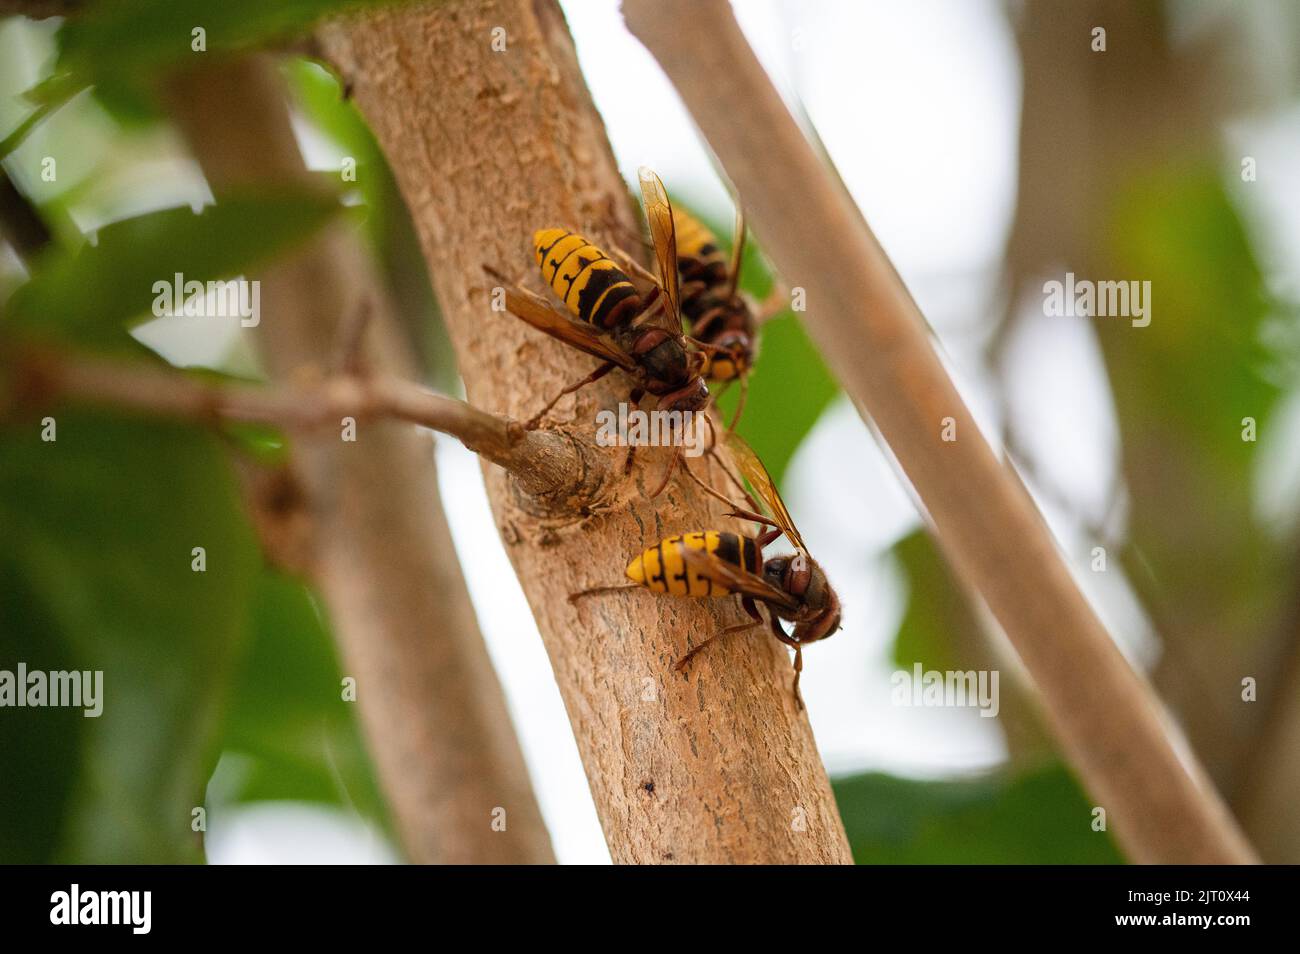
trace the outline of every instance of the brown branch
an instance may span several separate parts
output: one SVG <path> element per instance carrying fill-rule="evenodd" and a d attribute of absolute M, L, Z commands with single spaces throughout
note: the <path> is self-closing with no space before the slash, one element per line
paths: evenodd
<path fill-rule="evenodd" d="M 783 647 L 761 632 L 709 648 L 684 676 L 672 664 L 709 634 L 737 620 L 734 600 L 674 600 L 643 591 L 591 598 L 574 608 L 564 597 L 592 586 L 617 582 L 632 555 L 672 533 L 724 525 L 720 505 L 680 473 L 656 501 L 646 498 L 667 465 L 668 449 L 646 448 L 626 480 L 610 482 L 608 508 L 597 518 L 557 526 L 509 488 L 497 470 L 485 473 L 494 514 L 541 631 L 573 728 L 612 857 L 619 862 L 850 862 L 849 846 L 807 721 L 791 697 L 791 665 Z M 323 33 L 324 44 L 379 139 L 413 215 L 470 399 L 476 405 L 525 418 L 550 396 L 592 371 L 593 361 L 490 309 L 484 263 L 536 283 L 529 237 L 537 228 L 562 224 L 607 241 L 611 228 L 635 232 L 632 207 L 582 78 L 564 20 L 553 0 L 451 1 L 383 9 Z M 594 413 L 628 397 L 629 382 L 616 373 L 562 401 L 554 413 L 573 442 L 622 466 L 625 450 L 595 447 Z M 710 470 L 709 483 L 724 487 L 725 477 Z"/>
<path fill-rule="evenodd" d="M 8 239 L 18 257 L 30 267 L 32 260 L 50 243 L 51 237 L 50 231 L 29 199 L 20 192 L 4 170 L 0 168 L 0 235 Z"/>
<path fill-rule="evenodd" d="M 58 16 L 65 16 L 80 12 L 85 5 L 85 0 L 0 0 L 0 17 L 23 16 L 33 19 L 42 19 Z"/>
<path fill-rule="evenodd" d="M 508 418 L 486 413 L 460 400 L 437 394 L 416 384 L 398 378 L 340 374 L 314 385 L 270 387 L 203 380 L 160 366 L 43 349 L 19 348 L 13 361 L 12 404 L 17 410 L 62 400 L 110 406 L 155 415 L 207 423 L 219 421 L 254 423 L 295 431 L 315 432 L 340 426 L 348 416 L 359 423 L 390 419 L 420 425 L 455 437 L 469 449 L 514 475 L 524 493 L 541 498 L 583 502 L 575 506 L 595 505 L 593 490 L 605 480 L 605 459 L 587 459 L 569 439 L 548 430 L 527 431 Z"/>
<path fill-rule="evenodd" d="M 299 440 L 291 444 L 291 463 L 313 524 L 311 579 L 324 600 L 345 672 L 357 679 L 360 722 L 385 796 L 407 854 L 416 862 L 548 862 L 554 859 L 501 691 L 481 637 L 442 509 L 428 436 L 401 422 L 375 420 L 359 430 L 357 441 Z M 443 423 L 488 452 L 508 453 L 499 425 L 456 403 L 393 382 L 411 377 L 411 362 L 359 234 L 341 221 L 258 276 L 267 313 L 254 336 L 271 378 L 280 383 L 323 379 L 349 344 L 348 322 L 363 309 L 372 309 L 356 359 L 375 374 L 374 383 L 336 382 L 325 402 L 358 400 L 408 419 Z M 243 184 L 310 183 L 291 128 L 282 82 L 272 61 L 254 57 L 202 66 L 168 84 L 173 111 L 218 199 Z M 505 829 L 493 825 L 504 808 Z"/>
<path fill-rule="evenodd" d="M 723 0 L 623 0 L 626 22 L 666 70 L 741 196 L 756 233 L 786 279 L 807 289 L 809 332 L 850 394 L 869 412 L 916 489 L 958 571 L 989 605 L 1039 687 L 1049 722 L 1097 803 L 1106 809 L 1119 841 L 1133 861 L 1214 863 L 1254 861 L 1252 851 L 1197 763 L 1175 752 L 1159 705 L 1145 681 L 1130 668 L 1074 583 L 1038 511 L 987 444 L 934 351 L 923 317 L 860 213 L 816 158 L 747 43 Z M 958 440 L 941 440 L 945 418 L 952 418 Z"/>

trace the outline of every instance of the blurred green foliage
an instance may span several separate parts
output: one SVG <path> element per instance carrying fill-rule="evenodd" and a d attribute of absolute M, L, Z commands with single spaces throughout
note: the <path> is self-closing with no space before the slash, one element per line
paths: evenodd
<path fill-rule="evenodd" d="M 914 663 L 921 662 L 926 670 L 965 670 L 973 668 L 973 663 L 961 648 L 983 638 L 966 597 L 951 574 L 929 533 L 919 529 L 896 543 L 893 552 L 908 580 L 909 590 L 907 608 L 895 636 L 892 657 L 897 666 L 910 671 Z"/>
<path fill-rule="evenodd" d="M 78 709 L 7 708 L 0 722 L 0 752 L 3 756 L 3 769 L 0 773 L 0 864 L 36 864 L 51 861 L 57 852 L 68 808 L 82 773 L 78 762 L 92 725 Z M 11 545 L 0 545 L 0 669 L 14 674 L 19 660 L 48 671 L 72 671 L 76 656 L 48 612 L 42 597 L 24 571 L 22 555 Z"/>
<path fill-rule="evenodd" d="M 55 74 L 69 74 L 89 84 L 120 83 L 127 77 L 155 78 L 167 69 L 184 65 L 184 61 L 195 54 L 192 31 L 202 28 L 205 53 L 234 52 L 256 48 L 299 33 L 320 19 L 376 5 L 378 0 L 224 0 L 218 4 L 207 0 L 114 0 L 89 5 L 85 13 L 68 21 L 60 33 L 60 50 Z"/>
<path fill-rule="evenodd" d="M 1052 766 L 1014 777 L 998 775 L 970 780 L 930 781 L 908 780 L 875 773 L 836 780 L 833 785 L 855 861 L 859 864 L 1114 864 L 1122 861 L 1108 833 L 1093 831 L 1092 809 L 1065 768 Z"/>
<path fill-rule="evenodd" d="M 240 196 L 211 207 L 198 214 L 184 208 L 161 211 L 113 223 L 100 231 L 95 242 L 72 249 L 53 247 L 34 265 L 32 279 L 17 290 L 5 307 L 5 320 L 23 332 L 59 337 L 77 344 L 115 350 L 130 347 L 122 331 L 127 320 L 150 315 L 157 281 L 171 282 L 177 273 L 187 282 L 227 279 L 250 270 L 307 237 L 340 210 L 337 200 L 327 194 L 281 190 L 274 193 Z"/>
<path fill-rule="evenodd" d="M 191 862 L 203 859 L 203 834 L 192 829 L 193 810 L 205 806 L 216 815 L 243 801 L 286 798 L 339 804 L 382 824 L 383 810 L 350 704 L 344 701 L 328 628 L 306 587 L 264 568 L 231 468 L 233 455 L 272 461 L 283 453 L 283 439 L 263 428 L 231 427 L 218 436 L 192 427 L 37 403 L 25 417 L 6 417 L 0 429 L 0 669 L 103 670 L 104 708 L 100 718 L 84 718 L 80 709 L 8 709 L 0 724 L 0 861 Z M 127 333 L 135 319 L 150 317 L 157 281 L 214 281 L 255 273 L 344 211 L 331 189 L 240 193 L 198 213 L 184 207 L 129 215 L 85 238 L 67 217 L 79 187 L 30 197 L 39 214 L 54 223 L 52 244 L 29 262 L 30 275 L 1 306 L 0 333 L 58 339 L 87 351 L 147 354 Z M 134 2 L 104 5 L 60 31 L 58 68 L 35 86 L 29 100 L 55 103 L 91 85 L 112 121 L 91 109 L 57 114 L 71 137 L 86 124 L 97 145 L 74 182 L 94 182 L 131 142 L 133 120 L 162 125 L 151 94 L 162 70 L 188 56 L 191 25 L 207 27 L 209 51 L 255 44 L 350 3 L 319 2 L 201 4 Z M 57 440 L 42 441 L 42 416 L 54 417 Z M 192 547 L 205 547 L 203 571 L 192 570 Z M 389 174 L 381 163 L 368 166 L 368 182 Z"/>
<path fill-rule="evenodd" d="M 252 595 L 259 558 L 226 458 L 214 439 L 188 427 L 52 408 L 56 440 L 44 441 L 39 420 L 8 422 L 0 430 L 0 546 L 7 584 L 0 668 L 101 670 L 103 674 L 103 713 L 97 718 L 83 718 L 79 710 L 29 710 L 23 725 L 0 720 L 18 738 L 6 740 L 5 761 L 22 767 L 15 775 L 0 773 L 6 819 L 44 818 L 54 804 L 69 806 L 52 839 L 53 822 L 12 831 L 0 848 L 5 860 L 104 862 L 179 862 L 201 858 L 199 837 L 191 831 L 191 809 L 203 805 L 204 787 L 218 756 L 220 718 Z M 205 548 L 206 570 L 192 570 L 194 547 Z"/>
<path fill-rule="evenodd" d="M 41 441 L 39 421 L 10 422 L 0 429 L 0 562 L 2 568 L 0 669 L 103 670 L 104 714 L 92 720 L 68 709 L 7 710 L 0 729 L 7 771 L 0 773 L 0 861 L 177 862 L 201 860 L 201 836 L 190 831 L 191 809 L 200 807 L 219 752 L 231 754 L 238 768 L 223 779 L 211 812 L 242 801 L 284 798 L 341 804 L 376 822 L 385 820 L 372 771 L 343 691 L 328 630 L 305 586 L 261 567 L 261 561 L 230 472 L 228 448 L 191 427 L 54 409 L 56 441 Z M 192 570 L 194 546 L 205 548 L 206 570 Z"/>
<path fill-rule="evenodd" d="M 217 793 L 223 803 L 281 799 L 306 800 L 350 806 L 369 819 L 383 819 L 384 811 L 349 702 L 343 701 L 341 675 L 328 626 L 310 590 L 302 584 L 275 571 L 264 570 L 257 581 L 252 602 L 250 642 L 233 680 L 233 696 L 226 718 L 223 746 L 236 765 Z"/>
<path fill-rule="evenodd" d="M 117 122 L 128 128 L 156 123 L 164 117 L 158 101 L 158 79 L 170 69 L 183 69 L 196 56 L 221 56 L 257 49 L 298 35 L 319 20 L 398 0 L 224 0 L 100 0 L 66 21 L 58 31 L 58 54 L 49 77 L 27 91 L 24 97 L 41 111 L 56 109 L 84 89 L 91 88 L 96 99 Z M 7 141 L 0 155 L 6 154 L 14 143 Z"/>
<path fill-rule="evenodd" d="M 1248 631 L 1279 582 L 1272 576 L 1283 565 L 1273 541 L 1256 526 L 1252 490 L 1258 443 L 1243 440 L 1243 420 L 1251 417 L 1262 433 L 1283 391 L 1268 373 L 1276 365 L 1264 342 L 1264 323 L 1280 306 L 1271 299 L 1242 222 L 1213 166 L 1156 169 L 1133 180 L 1116 197 L 1100 246 L 1113 275 L 1137 275 L 1152 281 L 1152 322 L 1136 329 L 1126 321 L 1101 320 L 1100 335 L 1114 389 L 1124 397 L 1117 405 L 1126 458 L 1126 476 L 1133 503 L 1131 537 L 1160 587 L 1177 596 L 1176 612 L 1214 624 L 1223 635 Z M 1194 499 L 1207 505 L 1189 509 L 1184 503 Z"/>

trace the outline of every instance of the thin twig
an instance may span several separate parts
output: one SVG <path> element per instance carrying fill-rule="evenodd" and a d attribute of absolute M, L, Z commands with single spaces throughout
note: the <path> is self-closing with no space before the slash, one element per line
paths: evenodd
<path fill-rule="evenodd" d="M 10 403 L 25 408 L 56 399 L 104 405 L 156 415 L 208 423 L 223 421 L 263 424 L 291 431 L 312 431 L 339 426 L 346 416 L 359 422 L 390 418 L 419 425 L 453 436 L 471 450 L 514 474 L 525 491 L 543 498 L 578 486 L 592 484 L 591 468 L 600 464 L 580 457 L 572 442 L 548 430 L 525 430 L 510 419 L 485 412 L 465 402 L 429 391 L 415 383 L 391 377 L 367 377 L 343 373 L 310 385 L 294 387 L 266 386 L 204 380 L 175 370 L 144 363 L 28 348 L 18 350 Z M 573 480 L 556 480 L 567 473 Z"/>

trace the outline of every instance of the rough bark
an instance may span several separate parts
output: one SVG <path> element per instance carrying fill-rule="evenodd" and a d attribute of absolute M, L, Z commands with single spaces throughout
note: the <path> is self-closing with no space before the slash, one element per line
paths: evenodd
<path fill-rule="evenodd" d="M 344 672 L 356 678 L 361 723 L 386 799 L 407 854 L 414 861 L 448 863 L 546 863 L 554 859 L 501 691 L 480 634 L 439 498 L 430 439 L 408 423 L 359 422 L 356 443 L 341 441 L 337 430 L 322 439 L 293 442 L 292 462 L 311 530 L 310 576 L 328 609 Z M 289 382 L 318 379 L 337 363 L 341 340 L 364 307 L 371 309 L 358 357 L 365 368 L 406 378 L 412 369 L 362 243 L 345 224 L 338 224 L 260 274 L 266 314 L 257 330 L 259 350 L 273 379 Z M 217 197 L 241 185 L 310 181 L 292 133 L 282 84 L 272 63 L 257 57 L 219 64 L 178 77 L 171 94 L 176 114 Z M 493 829 L 493 811 L 505 808 L 505 831 Z"/>
<path fill-rule="evenodd" d="M 919 494 L 956 569 L 984 597 L 1039 687 L 1049 722 L 1128 855 L 1138 862 L 1250 862 L 1254 855 L 1197 762 L 1176 752 L 1150 687 L 1130 668 L 1075 585 L 1044 523 L 1022 487 L 987 444 L 932 347 L 923 317 L 861 215 L 815 156 L 743 37 L 726 2 L 623 0 L 627 24 L 663 65 L 737 189 L 757 235 L 787 281 L 807 288 L 809 332 L 848 391 L 875 422 Z M 951 419 L 958 439 L 942 440 L 946 419 Z"/>
<path fill-rule="evenodd" d="M 783 647 L 760 630 L 711 647 L 684 676 L 672 664 L 705 636 L 742 616 L 731 601 L 678 600 L 641 592 L 594 597 L 575 608 L 564 597 L 593 585 L 617 583 L 630 557 L 672 532 L 723 526 L 717 503 L 679 475 L 658 500 L 647 500 L 667 461 L 667 448 L 643 450 L 630 477 L 607 480 L 576 508 L 548 509 L 517 489 L 502 470 L 484 467 L 497 524 L 540 628 L 575 734 L 612 856 L 618 862 L 850 862 L 847 842 L 810 729 L 790 693 L 791 667 Z M 636 229 L 631 204 L 581 76 L 562 15 L 551 0 L 483 3 L 450 2 L 382 10 L 322 32 L 323 43 L 379 138 L 413 214 L 472 404 L 525 419 L 556 391 L 592 370 L 594 362 L 491 309 L 484 262 L 539 289 L 530 246 L 534 229 L 561 224 L 607 242 L 612 221 L 625 232 Z M 594 413 L 627 398 L 628 382 L 617 373 L 559 404 L 553 417 L 572 441 L 621 464 L 624 451 L 594 446 Z M 493 27 L 505 28 L 506 51 L 493 51 Z"/>

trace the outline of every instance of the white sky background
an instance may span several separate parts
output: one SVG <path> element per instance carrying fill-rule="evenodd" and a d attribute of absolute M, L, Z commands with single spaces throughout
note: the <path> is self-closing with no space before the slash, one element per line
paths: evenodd
<path fill-rule="evenodd" d="M 999 1 L 901 0 L 893 2 L 743 0 L 735 4 L 742 26 L 778 85 L 802 100 L 850 189 L 936 331 L 950 369 L 991 438 L 1002 417 L 996 380 L 981 363 L 982 335 L 998 305 L 995 283 L 1014 203 L 1020 80 L 1015 44 Z M 890 645 L 907 596 L 889 547 L 918 524 L 909 499 L 853 409 L 843 401 L 829 410 L 796 455 L 782 488 L 812 550 L 827 569 L 845 605 L 844 630 L 807 653 L 803 686 L 813 726 L 828 767 L 837 774 L 874 769 L 927 778 L 982 770 L 997 765 L 1005 753 L 997 728 L 971 711 L 895 708 L 889 702 Z M 609 861 L 577 752 L 542 643 L 490 517 L 477 460 L 454 441 L 441 440 L 438 455 L 444 501 L 481 624 L 503 685 L 560 862 Z M 1011 424 L 1038 468 L 1070 505 L 1093 518 L 1104 511 L 1116 463 L 1117 431 L 1093 329 L 1085 319 L 1043 318 L 1038 303 L 1030 300 L 1001 380 L 1016 414 Z M 673 192 L 727 221 L 731 203 L 691 122 L 657 64 L 624 28 L 616 0 L 564 0 L 586 78 L 626 177 L 643 164 L 656 168 Z M 346 813 L 313 805 L 254 805 L 210 823 L 209 856 L 212 861 L 391 861 L 393 850 Z M 1259 219 L 1266 256 L 1282 292 L 1300 298 L 1300 242 L 1295 241 L 1300 169 L 1291 161 L 1300 140 L 1300 110 L 1235 127 L 1232 141 L 1260 158 L 1261 182 L 1238 198 Z M 1039 502 L 1086 592 L 1127 652 L 1145 663 L 1156 653 L 1145 618 L 1120 575 L 1088 572 L 1090 539 L 1051 499 Z M 1294 518 L 1300 485 L 1300 452 L 1265 435 L 1261 443 L 1260 507 L 1275 522 Z M 214 363 L 232 339 L 202 341 L 183 318 L 156 321 L 141 337 L 178 363 Z M 145 200 L 152 209 L 211 198 L 187 161 L 172 162 Z M 330 146 L 304 133 L 310 161 L 319 168 L 337 168 Z M 86 209 L 77 221 L 86 229 L 143 209 Z M 1292 397 L 1285 418 L 1300 428 L 1300 398 Z M 116 196 L 107 184 L 94 197 Z"/>

